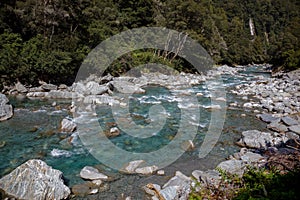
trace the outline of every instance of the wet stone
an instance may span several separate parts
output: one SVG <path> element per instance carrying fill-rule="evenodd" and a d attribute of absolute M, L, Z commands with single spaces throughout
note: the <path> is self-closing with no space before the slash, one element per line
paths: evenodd
<path fill-rule="evenodd" d="M 289 126 L 296 125 L 300 123 L 296 120 L 288 116 L 286 116 L 282 118 L 283 123 Z"/>

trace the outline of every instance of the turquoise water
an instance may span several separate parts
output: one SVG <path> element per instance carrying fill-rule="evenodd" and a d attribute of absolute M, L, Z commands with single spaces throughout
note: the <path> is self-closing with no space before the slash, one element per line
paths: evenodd
<path fill-rule="evenodd" d="M 91 155 L 81 142 L 79 138 L 74 140 L 74 144 L 70 146 L 66 135 L 59 132 L 60 121 L 66 117 L 73 117 L 66 109 L 70 105 L 71 101 L 57 101 L 59 108 L 55 108 L 51 106 L 53 101 L 41 100 L 32 100 L 24 98 L 19 98 L 11 97 L 10 102 L 15 108 L 14 118 L 0 123 L 0 141 L 5 141 L 6 145 L 0 149 L 0 177 L 8 173 L 21 164 L 26 161 L 33 158 L 38 158 L 44 160 L 51 166 L 62 171 L 66 179 L 69 186 L 84 182 L 78 175 L 83 167 L 87 165 L 95 165 L 105 173 L 114 177 L 114 181 L 109 183 L 110 187 L 108 191 L 87 198 L 113 199 L 123 193 L 136 199 L 144 198 L 144 193 L 140 188 L 144 185 L 151 182 L 155 183 L 162 184 L 173 175 L 177 169 L 188 175 L 190 175 L 193 170 L 198 169 L 204 170 L 213 168 L 221 161 L 234 152 L 238 151 L 238 147 L 233 144 L 238 140 L 242 131 L 252 129 L 258 129 L 263 130 L 266 126 L 255 118 L 255 114 L 242 108 L 231 108 L 227 109 L 227 114 L 221 137 L 216 145 L 207 157 L 199 160 L 197 148 L 201 146 L 210 121 L 211 111 L 203 108 L 211 103 L 206 85 L 202 84 L 184 90 L 192 95 L 201 92 L 205 96 L 197 97 L 200 107 L 200 119 L 199 123 L 193 125 L 198 126 L 197 134 L 194 140 L 196 146 L 196 150 L 184 153 L 177 161 L 164 168 L 166 172 L 166 176 L 154 176 L 124 175 L 103 165 Z M 129 102 L 129 106 L 130 116 L 125 116 L 125 118 L 131 117 L 136 124 L 147 126 L 149 123 L 149 110 L 151 106 L 159 104 L 163 106 L 167 117 L 166 122 L 162 129 L 151 137 L 145 139 L 133 137 L 121 131 L 121 136 L 110 139 L 115 145 L 129 152 L 150 152 L 161 148 L 169 144 L 176 134 L 179 128 L 178 124 L 182 114 L 180 109 L 181 105 L 179 99 L 187 97 L 180 95 L 175 98 L 173 93 L 166 88 L 155 86 L 150 86 L 146 88 L 146 94 L 140 94 L 132 95 Z M 254 78 L 257 74 L 269 76 L 259 68 L 253 67 L 242 73 L 246 76 L 240 77 L 233 77 L 230 75 L 223 75 L 224 84 L 229 91 L 234 85 L 241 83 L 246 82 Z M 100 106 L 96 107 L 98 121 L 100 125 L 104 130 L 108 130 L 115 123 L 111 108 L 107 106 Z M 234 102 L 242 103 L 243 99 L 227 93 L 227 104 Z M 246 117 L 241 117 L 241 113 L 247 113 Z"/>

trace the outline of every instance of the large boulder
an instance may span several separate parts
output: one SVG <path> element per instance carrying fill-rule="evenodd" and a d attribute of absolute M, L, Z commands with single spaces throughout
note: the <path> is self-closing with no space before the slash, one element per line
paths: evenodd
<path fill-rule="evenodd" d="M 14 170 L 9 174 L 0 179 L 0 190 L 3 190 L 7 196 L 19 199 L 33 200 L 31 199 L 37 200 L 52 199 L 54 200 L 67 199 L 70 194 L 70 190 L 64 183 L 62 177 L 62 172 L 51 167 L 47 165 L 44 161 L 34 159 L 28 161 L 20 166 Z"/>
<path fill-rule="evenodd" d="M 145 90 L 136 85 L 135 84 L 128 81 L 122 81 L 124 80 L 120 81 L 119 80 L 117 81 L 112 81 L 110 82 L 112 85 L 115 91 L 126 94 L 141 93 L 145 93 Z"/>
<path fill-rule="evenodd" d="M 0 93 L 0 121 L 3 121 L 8 119 L 12 117 L 13 115 L 13 107 L 7 103 L 9 103 L 9 102 L 8 98 L 3 94 Z"/>
<path fill-rule="evenodd" d="M 99 84 L 93 81 L 91 81 L 87 83 L 86 86 L 86 91 L 87 89 L 86 93 L 90 95 L 101 95 L 107 92 L 108 92 L 108 87 L 103 85 L 99 85 Z"/>

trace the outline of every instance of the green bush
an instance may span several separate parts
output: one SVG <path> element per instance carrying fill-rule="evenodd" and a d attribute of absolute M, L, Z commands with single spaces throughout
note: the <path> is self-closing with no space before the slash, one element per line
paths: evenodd
<path fill-rule="evenodd" d="M 269 170 L 265 169 L 250 169 L 245 172 L 242 178 L 236 177 L 221 171 L 222 180 L 218 187 L 211 186 L 207 187 L 202 186 L 200 183 L 197 183 L 195 188 L 193 187 L 189 197 L 190 200 L 213 199 L 223 199 L 246 200 L 289 200 L 298 200 L 300 196 L 300 192 L 299 188 L 300 184 L 300 169 L 283 174 L 278 171 L 274 169 Z M 194 190 L 200 186 L 200 191 Z"/>

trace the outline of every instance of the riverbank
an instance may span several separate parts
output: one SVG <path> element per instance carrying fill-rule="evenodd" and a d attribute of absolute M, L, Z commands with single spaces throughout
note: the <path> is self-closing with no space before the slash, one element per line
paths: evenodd
<path fill-rule="evenodd" d="M 114 96 L 113 92 L 125 90 L 140 96 L 134 96 L 143 106 L 147 105 L 164 104 L 170 107 L 173 101 L 179 101 L 178 107 L 189 107 L 193 109 L 195 105 L 188 105 L 180 104 L 180 99 L 185 98 L 190 95 L 196 95 L 201 102 L 201 113 L 204 117 L 210 117 L 211 112 L 221 108 L 206 101 L 212 98 L 209 91 L 205 87 L 205 81 L 210 80 L 215 76 L 223 74 L 224 84 L 227 90 L 227 106 L 228 113 L 227 118 L 241 118 L 234 120 L 224 127 L 231 132 L 238 132 L 238 134 L 234 134 L 227 139 L 221 138 L 222 144 L 218 143 L 212 155 L 207 157 L 208 160 L 213 158 L 216 151 L 218 154 L 219 158 L 214 161 L 206 162 L 207 168 L 199 170 L 205 162 L 196 161 L 197 153 L 192 151 L 183 156 L 175 165 L 171 166 L 172 170 L 165 168 L 165 175 L 160 171 L 158 175 L 156 170 L 152 170 L 151 175 L 117 175 L 113 173 L 110 180 L 102 180 L 103 183 L 88 181 L 77 184 L 73 192 L 77 192 L 76 198 L 80 198 L 80 196 L 90 194 L 87 198 L 93 198 L 98 197 L 109 199 L 115 190 L 120 190 L 116 197 L 119 196 L 135 198 L 136 196 L 135 192 L 143 192 L 136 188 L 137 185 L 132 186 L 131 190 L 120 189 L 130 182 L 139 181 L 141 187 L 150 184 L 147 192 L 158 197 L 169 195 L 175 198 L 179 190 L 185 192 L 181 194 L 186 197 L 191 190 L 190 185 L 192 176 L 200 181 L 206 180 L 210 177 L 219 177 L 217 171 L 205 171 L 209 169 L 209 165 L 217 166 L 227 171 L 237 173 L 241 175 L 244 171 L 246 165 L 251 165 L 264 166 L 269 159 L 266 152 L 280 152 L 277 147 L 291 140 L 291 136 L 297 136 L 293 128 L 299 120 L 296 116 L 298 110 L 297 100 L 293 97 L 296 104 L 292 103 L 291 106 L 285 106 L 293 110 L 289 114 L 284 108 L 282 113 L 270 113 L 276 116 L 270 116 L 262 105 L 254 108 L 244 105 L 256 105 L 257 98 L 248 93 L 239 97 L 234 94 L 236 90 L 240 89 L 239 94 L 243 94 L 242 89 L 245 90 L 243 83 L 250 85 L 249 89 L 254 85 L 261 87 L 268 85 L 261 81 L 269 80 L 271 84 L 278 79 L 268 79 L 261 74 L 250 73 L 243 67 L 235 68 L 231 68 L 224 66 L 206 76 L 200 76 L 188 74 L 182 74 L 171 76 L 148 74 L 141 78 L 135 78 L 131 77 L 119 78 L 108 77 L 100 79 L 94 78 L 85 82 L 73 84 L 73 87 L 60 87 L 52 88 L 41 85 L 43 97 L 35 97 L 35 99 L 45 99 L 50 97 L 49 94 L 59 93 L 61 97 L 69 97 L 70 102 L 79 99 L 84 102 L 85 110 L 89 104 L 96 105 L 104 105 L 113 106 L 114 104 L 126 106 L 126 102 L 119 96 Z M 273 131 L 273 127 L 261 127 L 254 117 L 256 115 L 262 119 L 276 118 L 276 126 L 286 127 L 288 131 L 284 133 Z M 153 93 L 143 87 L 144 84 L 160 85 L 174 92 L 175 96 L 167 94 L 155 96 L 156 92 L 163 92 L 155 89 Z M 69 150 L 64 151 L 56 147 L 58 150 L 49 149 L 50 155 L 60 155 L 61 160 L 67 160 L 66 156 L 74 156 Z M 67 114 L 76 112 L 78 108 L 63 106 L 62 111 L 65 115 L 58 118 L 61 122 Z M 66 135 L 69 140 L 76 136 L 76 131 L 72 134 L 73 128 L 68 122 L 72 121 L 69 117 L 67 123 L 71 133 Z M 238 150 L 236 146 L 234 149 L 227 148 L 237 142 L 248 149 Z M 55 107 L 60 106 L 59 100 L 52 99 L 50 107 L 56 109 Z M 193 143 L 197 148 L 201 143 L 201 133 Z M 135 112 L 135 116 L 139 119 L 144 120 L 143 113 L 139 113 Z M 105 175 L 110 174 L 100 166 L 96 166 L 96 169 L 102 171 Z M 62 95 L 60 94 L 76 92 L 75 98 L 73 100 L 70 95 Z M 26 88 L 27 92 L 22 94 L 30 96 L 31 88 Z M 229 160 L 219 163 L 226 157 L 233 154 Z M 298 89 L 297 85 L 294 87 L 294 82 L 286 81 L 294 88 Z M 121 132 L 120 135 L 112 139 L 117 140 L 125 134 Z M 232 134 L 223 129 L 223 138 L 227 134 Z M 124 148 L 138 148 L 133 145 L 128 145 Z M 160 189 L 155 183 L 165 185 Z M 292 89 L 289 94 L 293 96 L 296 94 Z M 205 132 L 207 124 L 199 132 Z M 261 136 L 259 141 L 255 140 L 258 134 Z M 109 126 L 107 130 L 111 130 L 115 126 Z M 174 178 L 174 173 L 179 170 L 184 173 L 178 172 Z M 99 115 L 106 113 L 103 106 L 102 108 L 103 112 Z M 82 163 L 80 169 L 84 169 L 84 163 Z M 263 91 L 268 92 L 268 86 Z M 254 125 L 258 130 L 252 130 Z M 273 126 L 275 121 L 270 121 Z M 239 127 L 233 128 L 229 126 L 237 126 Z M 155 189 L 153 194 L 153 184 Z M 199 83 L 202 86 L 198 88 Z M 17 94 L 12 91 L 11 94 Z M 242 133 L 242 139 L 239 138 Z M 230 142 L 226 140 L 235 140 Z M 275 108 L 274 112 L 278 112 Z M 259 150 L 255 149 L 259 146 Z M 144 195 L 136 195 L 140 197 Z M 258 89 L 252 91 L 258 91 Z"/>
<path fill-rule="evenodd" d="M 242 187 L 241 182 L 237 183 L 224 183 L 224 175 L 222 172 L 228 173 L 228 176 L 233 175 L 229 181 L 233 181 L 235 175 L 241 178 L 250 169 L 271 169 L 279 170 L 281 174 L 291 172 L 300 168 L 300 141 L 299 137 L 300 133 L 300 95 L 299 91 L 300 69 L 286 74 L 282 74 L 278 77 L 267 78 L 263 77 L 258 77 L 259 80 L 252 81 L 249 83 L 237 85 L 235 90 L 230 91 L 248 102 L 241 104 L 233 103 L 232 106 L 238 107 L 242 107 L 247 111 L 258 113 L 257 118 L 266 123 L 266 128 L 270 130 L 267 132 L 256 130 L 250 130 L 242 132 L 242 137 L 236 144 L 242 147 L 239 152 L 229 156 L 227 160 L 220 163 L 215 169 L 211 169 L 206 171 L 198 170 L 193 171 L 191 176 L 186 176 L 178 171 L 175 176 L 162 186 L 156 184 L 150 183 L 145 186 L 145 192 L 152 196 L 152 199 L 187 199 L 192 191 L 193 197 L 204 198 L 223 198 L 234 197 L 234 194 Z M 224 184 L 228 186 L 224 189 Z M 292 192 L 295 192 L 292 186 Z"/>

